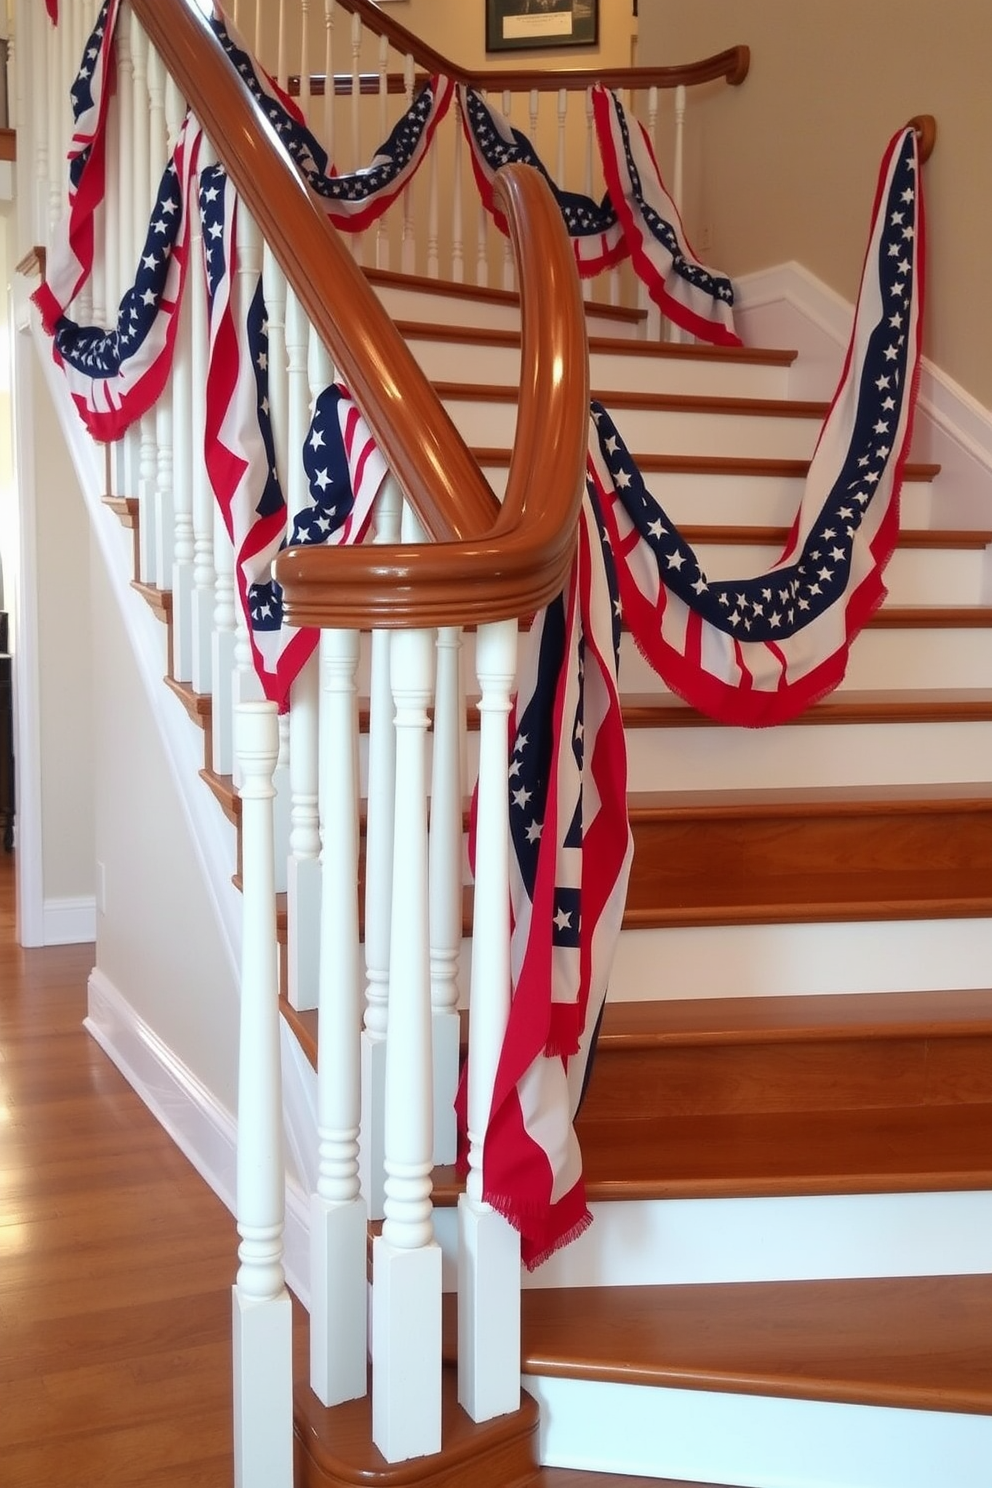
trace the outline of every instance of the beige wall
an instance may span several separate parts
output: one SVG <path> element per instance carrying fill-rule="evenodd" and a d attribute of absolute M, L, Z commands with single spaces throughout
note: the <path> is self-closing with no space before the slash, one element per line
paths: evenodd
<path fill-rule="evenodd" d="M 596 66 L 628 66 L 631 59 L 632 0 L 600 0 L 599 43 L 597 47 L 561 47 L 536 51 L 522 50 L 487 55 L 485 51 L 485 0 L 398 0 L 383 7 L 392 18 L 409 29 L 454 63 L 470 70 L 499 67 L 580 68 Z"/>
<path fill-rule="evenodd" d="M 992 409 L 992 304 L 985 287 L 992 243 L 992 95 L 986 72 L 992 52 L 992 2 L 985 0 L 763 0 L 640 0 L 639 60 L 646 63 L 693 60 L 742 41 L 752 48 L 751 72 L 741 89 L 709 88 L 691 115 L 689 153 L 692 174 L 686 201 L 687 228 L 695 242 L 709 237 L 708 259 L 738 276 L 795 259 L 851 301 L 856 296 L 879 162 L 890 135 L 916 113 L 932 113 L 938 122 L 938 144 L 925 172 L 928 225 L 928 289 L 925 354 L 985 406 Z"/>

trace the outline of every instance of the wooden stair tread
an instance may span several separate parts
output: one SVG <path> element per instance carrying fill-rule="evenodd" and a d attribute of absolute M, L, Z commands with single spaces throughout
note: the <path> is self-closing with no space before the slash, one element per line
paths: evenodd
<path fill-rule="evenodd" d="M 598 1041 L 598 1052 L 612 1048 L 623 1049 L 724 1044 L 745 1042 L 792 1043 L 814 1036 L 818 1040 L 878 1040 L 911 1036 L 933 1038 L 992 1034 L 992 992 L 991 988 L 890 993 L 826 994 L 803 996 L 681 999 L 606 1003 Z"/>
<path fill-rule="evenodd" d="M 398 271 L 364 267 L 363 271 L 369 282 L 380 287 L 413 290 L 426 295 L 441 295 L 446 298 L 477 300 L 488 303 L 519 306 L 519 294 L 515 291 L 403 273 Z M 586 312 L 623 324 L 638 326 L 646 320 L 646 312 L 635 308 L 605 304 L 598 301 L 585 300 Z"/>
<path fill-rule="evenodd" d="M 638 791 L 629 794 L 630 815 L 645 818 L 655 814 L 668 819 L 713 816 L 721 818 L 772 815 L 795 816 L 805 820 L 812 815 L 860 814 L 865 808 L 879 807 L 892 814 L 929 811 L 966 813 L 992 810 L 992 781 L 942 782 L 922 784 L 891 784 L 746 788 L 719 790 Z"/>
<path fill-rule="evenodd" d="M 589 1199 L 668 1198 L 943 1191 L 992 1187 L 992 1104 L 968 1105 L 923 1105 L 855 1110 L 795 1111 L 676 1116 L 638 1121 L 584 1121 L 580 1111 L 577 1126 Z"/>
<path fill-rule="evenodd" d="M 808 473 L 810 461 L 801 459 L 756 456 L 661 454 L 645 452 L 634 454 L 642 473 L 703 474 L 712 475 L 805 478 Z M 903 470 L 903 480 L 929 482 L 941 471 L 939 463 L 908 461 Z M 511 455 L 509 447 L 476 447 L 471 450 L 480 465 L 499 466 L 509 464 Z"/>
<path fill-rule="evenodd" d="M 948 688 L 944 689 L 838 690 L 791 720 L 788 727 L 829 723 L 906 722 L 951 722 L 992 720 L 992 690 L 981 688 Z M 733 727 L 719 724 L 672 693 L 621 692 L 621 703 L 625 728 L 664 727 Z"/>
<path fill-rule="evenodd" d="M 992 1414 L 992 1277 L 986 1275 L 674 1286 L 525 1290 L 522 1299 L 522 1349 L 524 1374 L 617 1381 L 623 1383 L 984 1414 Z"/>
<path fill-rule="evenodd" d="M 740 397 L 721 395 L 650 393 L 615 390 L 591 389 L 591 397 L 612 410 L 620 408 L 785 418 L 824 418 L 830 406 L 826 402 L 814 400 Z M 490 384 L 436 380 L 432 383 L 439 398 L 460 401 L 516 402 L 519 396 L 519 387 L 495 383 Z"/>
<path fill-rule="evenodd" d="M 692 545 L 719 544 L 738 546 L 749 545 L 772 545 L 780 549 L 788 539 L 790 529 L 786 526 L 749 526 L 744 524 L 704 525 L 683 524 L 678 529 L 684 540 Z M 992 531 L 981 529 L 906 529 L 899 530 L 898 547 L 919 549 L 984 550 L 992 540 Z"/>
<path fill-rule="evenodd" d="M 791 366 L 797 358 L 797 351 L 783 349 L 649 341 L 590 334 L 587 341 L 590 352 L 605 352 L 629 355 L 636 360 L 699 360 L 748 365 Z M 455 341 L 476 345 L 519 347 L 521 343 L 520 330 L 473 326 L 469 324 L 453 325 L 437 322 L 396 319 L 395 324 L 404 337 L 438 341 Z M 598 312 L 600 306 L 586 306 Z"/>

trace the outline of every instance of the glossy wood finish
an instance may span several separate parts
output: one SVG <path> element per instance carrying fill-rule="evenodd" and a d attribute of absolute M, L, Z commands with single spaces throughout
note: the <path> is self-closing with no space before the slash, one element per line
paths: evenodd
<path fill-rule="evenodd" d="M 992 1414 L 992 1276 L 961 1276 L 597 1289 L 525 1291 L 523 1295 L 523 1348 L 525 1373 L 879 1405 Z"/>
<path fill-rule="evenodd" d="M 82 1027 L 93 946 L 24 951 L 13 943 L 14 859 L 4 854 L 0 858 L 0 1403 L 0 1479 L 6 1488 L 37 1488 L 59 1482 L 82 1488 L 229 1488 L 233 1475 L 231 1423 L 230 1288 L 236 1264 L 236 1235 L 232 1218 Z"/>
<path fill-rule="evenodd" d="M 992 991 L 729 999 L 608 1004 L 582 1112 L 583 1124 L 702 1114 L 835 1110 L 992 1103 Z"/>
<path fill-rule="evenodd" d="M 631 879 L 625 925 L 807 922 L 816 920 L 966 916 L 992 914 L 992 786 L 980 783 L 959 785 L 825 788 L 802 790 L 738 790 L 729 801 L 724 793 L 701 791 L 636 794 L 629 800 L 637 869 Z"/>

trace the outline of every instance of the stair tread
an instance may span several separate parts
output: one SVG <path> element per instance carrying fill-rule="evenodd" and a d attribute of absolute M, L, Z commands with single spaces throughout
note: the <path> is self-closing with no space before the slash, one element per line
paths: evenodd
<path fill-rule="evenodd" d="M 627 1121 L 584 1121 L 581 1111 L 576 1126 L 582 1153 L 585 1185 L 589 1202 L 612 1201 L 966 1191 L 992 1187 L 992 1103 L 963 1106 L 941 1105 L 843 1110 L 759 1112 L 673 1116 Z M 440 1166 L 434 1169 L 434 1203 L 447 1208 L 454 1204 L 465 1184 L 454 1166 Z"/>
<path fill-rule="evenodd" d="M 587 1188 L 590 1199 L 788 1194 L 793 1195 L 933 1191 L 985 1188 L 992 1185 L 992 1104 L 922 1105 L 841 1110 L 697 1114 L 626 1121 L 577 1122 Z"/>
<path fill-rule="evenodd" d="M 617 1381 L 621 1383 L 713 1390 L 908 1408 L 992 1414 L 992 1276 L 984 1275 L 645 1287 L 527 1289 L 522 1295 L 522 1350 L 524 1374 Z"/>
<path fill-rule="evenodd" d="M 698 394 L 639 392 L 593 388 L 590 396 L 611 409 L 639 409 L 753 416 L 758 417 L 824 419 L 830 404 L 820 400 L 788 399 Z M 441 399 L 468 401 L 517 402 L 520 388 L 511 384 L 458 382 L 438 379 L 433 381 L 434 390 Z"/>
<path fill-rule="evenodd" d="M 791 366 L 797 358 L 797 351 L 787 349 L 735 346 L 716 346 L 705 343 L 683 343 L 650 341 L 590 334 L 587 341 L 590 352 L 604 352 L 627 355 L 637 360 L 698 360 L 752 365 Z M 401 318 L 394 322 L 404 337 L 425 340 L 446 340 L 478 345 L 519 347 L 522 342 L 520 330 L 475 326 L 464 323 L 457 326 L 434 321 L 423 321 Z"/>
<path fill-rule="evenodd" d="M 370 282 L 383 288 L 411 289 L 426 295 L 439 295 L 443 297 L 515 306 L 519 305 L 519 294 L 515 291 L 409 274 L 398 271 L 364 267 L 363 272 Z M 646 312 L 632 307 L 616 306 L 586 299 L 585 306 L 586 313 L 613 320 L 618 324 L 641 325 L 646 319 Z"/>
<path fill-rule="evenodd" d="M 680 999 L 606 1003 L 598 1041 L 598 1050 L 741 1043 L 792 1043 L 805 1039 L 849 1041 L 913 1037 L 937 1038 L 992 1034 L 992 992 L 991 988 L 904 992 L 827 994 L 805 996 Z"/>
<path fill-rule="evenodd" d="M 706 474 L 736 476 L 782 476 L 788 478 L 804 478 L 808 473 L 810 460 L 760 456 L 661 454 L 654 452 L 635 453 L 634 457 L 643 473 Z M 496 466 L 509 464 L 512 452 L 508 446 L 492 447 L 474 446 L 472 452 L 480 465 Z M 903 480 L 930 482 L 940 471 L 940 465 L 932 462 L 908 461 L 903 470 Z"/>
<path fill-rule="evenodd" d="M 961 721 L 992 720 L 992 690 L 984 688 L 933 688 L 929 689 L 853 689 L 834 692 L 790 721 L 789 727 L 828 723 Z M 733 727 L 718 724 L 673 693 L 622 692 L 621 699 L 625 727 Z"/>
<path fill-rule="evenodd" d="M 628 799 L 632 817 L 658 815 L 668 819 L 709 815 L 720 817 L 789 814 L 807 818 L 812 814 L 858 813 L 867 807 L 884 807 L 887 812 L 917 812 L 923 809 L 967 812 L 992 809 L 992 781 L 949 782 L 783 787 L 762 787 L 630 792 Z"/>

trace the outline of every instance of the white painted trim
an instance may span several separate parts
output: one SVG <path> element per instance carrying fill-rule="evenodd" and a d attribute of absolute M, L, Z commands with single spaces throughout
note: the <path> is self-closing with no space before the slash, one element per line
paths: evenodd
<path fill-rule="evenodd" d="M 43 945 L 50 946 L 90 943 L 96 940 L 96 904 L 92 895 L 43 901 Z"/>
<path fill-rule="evenodd" d="M 14 371 L 12 394 L 17 499 L 13 503 L 15 538 L 12 550 L 17 568 L 7 574 L 14 602 L 10 604 L 13 635 L 13 695 L 16 772 L 16 938 L 23 947 L 37 947 L 45 944 L 40 757 L 40 704 L 38 694 L 37 542 L 35 512 L 35 464 L 31 431 L 34 419 L 33 368 L 34 346 L 19 313 L 18 294 L 25 282 L 17 277 L 12 288 L 9 305 Z"/>
<path fill-rule="evenodd" d="M 734 1483 L 744 1488 L 944 1488 L 992 1488 L 992 1416 L 869 1406 L 703 1390 L 669 1389 L 580 1380 L 525 1376 L 522 1384 L 541 1406 L 539 1459 L 543 1465 L 711 1483 Z"/>
<path fill-rule="evenodd" d="M 742 277 L 735 285 L 740 328 L 746 344 L 791 347 L 800 353 L 790 386 L 790 396 L 828 399 L 833 396 L 853 323 L 853 306 L 799 264 L 792 262 Z M 922 358 L 918 407 L 912 445 L 912 458 L 940 463 L 941 525 L 982 526 L 992 503 L 992 413 L 927 358 Z"/>
<path fill-rule="evenodd" d="M 124 995 L 98 967 L 92 970 L 88 984 L 88 1014 L 83 1024 L 206 1183 L 233 1214 L 235 1210 L 237 1129 L 235 1118 L 135 1011 Z M 286 1190 L 285 1264 L 288 1285 L 306 1307 L 309 1299 L 309 1201 L 301 1186 L 288 1176 Z"/>

